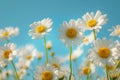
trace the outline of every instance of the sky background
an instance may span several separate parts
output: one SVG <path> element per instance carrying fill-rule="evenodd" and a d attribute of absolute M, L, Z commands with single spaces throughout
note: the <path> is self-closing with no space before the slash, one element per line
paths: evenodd
<path fill-rule="evenodd" d="M 53 24 L 53 30 L 51 31 L 49 36 L 47 36 L 47 40 L 51 40 L 53 43 L 53 49 L 58 56 L 60 55 L 64 56 L 65 54 L 66 56 L 69 51 L 69 49 L 65 47 L 65 45 L 58 39 L 59 35 L 59 33 L 58 31 L 61 23 L 62 24 L 65 20 L 69 21 L 71 19 L 75 19 L 80 18 L 87 12 L 91 12 L 91 11 L 95 12 L 98 10 L 102 11 L 102 13 L 107 14 L 108 14 L 108 20 L 107 24 L 103 26 L 102 30 L 98 33 L 98 37 L 100 38 L 105 37 L 110 38 L 109 35 L 110 32 L 107 32 L 107 29 L 112 27 L 113 26 L 120 24 L 120 7 L 119 9 L 120 4 L 120 0 L 0 0 L 0 28 L 3 28 L 9 26 L 19 27 L 20 29 L 20 34 L 16 37 L 11 40 L 11 42 L 15 42 L 18 46 L 23 46 L 26 44 L 33 44 L 39 51 L 44 52 L 43 41 L 42 39 L 32 40 L 30 36 L 28 34 L 29 29 L 30 31 L 29 25 L 33 23 L 34 21 L 38 21 L 48 17 L 52 19 L 54 23 Z M 114 37 L 114 39 L 119 39 L 116 37 Z M 82 60 L 85 57 L 81 57 Z M 85 46 L 84 49 L 87 49 Z"/>

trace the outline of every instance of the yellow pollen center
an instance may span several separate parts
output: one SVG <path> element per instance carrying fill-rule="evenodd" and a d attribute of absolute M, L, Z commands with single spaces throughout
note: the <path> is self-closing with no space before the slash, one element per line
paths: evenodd
<path fill-rule="evenodd" d="M 52 64 L 52 66 L 56 67 L 54 68 L 59 68 L 59 65 L 57 64 Z"/>
<path fill-rule="evenodd" d="M 3 55 L 4 58 L 8 59 L 10 54 L 13 52 L 10 50 L 6 50 Z"/>
<path fill-rule="evenodd" d="M 31 55 L 27 55 L 26 58 L 27 59 L 29 60 L 33 57 Z"/>
<path fill-rule="evenodd" d="M 3 32 L 2 36 L 5 37 L 7 37 L 9 34 L 9 32 L 5 31 L 7 32 Z"/>
<path fill-rule="evenodd" d="M 85 43 L 89 41 L 89 39 L 88 38 L 84 38 L 83 41 L 84 43 L 85 41 Z"/>
<path fill-rule="evenodd" d="M 117 34 L 120 35 L 120 28 L 118 31 L 117 29 Z"/>
<path fill-rule="evenodd" d="M 83 73 L 84 75 L 88 75 L 90 71 L 91 70 L 87 67 L 84 67 L 83 69 Z"/>
<path fill-rule="evenodd" d="M 53 78 L 53 74 L 49 71 L 44 71 L 41 75 L 42 80 L 52 80 Z"/>
<path fill-rule="evenodd" d="M 108 70 L 114 70 L 114 66 L 107 66 Z"/>
<path fill-rule="evenodd" d="M 108 48 L 104 47 L 103 47 L 99 49 L 98 54 L 101 58 L 108 58 L 110 55 L 110 50 Z"/>
<path fill-rule="evenodd" d="M 68 38 L 75 38 L 77 35 L 77 30 L 74 28 L 69 28 L 68 30 L 67 28 L 66 35 Z"/>
<path fill-rule="evenodd" d="M 93 28 L 91 27 L 95 27 L 97 25 L 97 21 L 93 19 L 94 20 L 90 20 L 87 22 L 87 26 Z"/>
<path fill-rule="evenodd" d="M 41 25 L 36 28 L 36 33 L 41 33 L 45 32 L 46 28 L 44 25 Z"/>

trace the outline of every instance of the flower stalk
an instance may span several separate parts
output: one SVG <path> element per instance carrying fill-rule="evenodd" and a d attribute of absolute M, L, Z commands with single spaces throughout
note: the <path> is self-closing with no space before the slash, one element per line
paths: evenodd
<path fill-rule="evenodd" d="M 16 68 L 13 61 L 11 61 L 11 63 L 13 67 L 15 75 L 17 80 L 20 80 L 19 76 L 18 76 Z"/>
<path fill-rule="evenodd" d="M 48 49 L 46 47 L 46 38 L 44 36 L 44 43 L 46 54 L 46 64 L 48 64 Z"/>
<path fill-rule="evenodd" d="M 69 80 L 71 80 L 72 76 L 72 45 L 70 48 L 70 73 Z"/>

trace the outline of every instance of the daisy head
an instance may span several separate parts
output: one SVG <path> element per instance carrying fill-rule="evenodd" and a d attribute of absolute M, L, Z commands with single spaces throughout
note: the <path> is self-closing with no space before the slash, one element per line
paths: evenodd
<path fill-rule="evenodd" d="M 113 60 L 115 56 L 114 55 L 115 51 L 114 53 L 113 48 L 115 47 L 113 42 L 111 41 L 113 40 L 109 40 L 105 38 L 104 37 L 101 41 L 101 39 L 97 39 L 94 44 L 94 48 L 88 52 L 90 52 L 90 55 L 89 55 L 95 64 L 97 64 L 101 66 L 102 65 L 104 65 L 108 63 L 108 62 L 112 62 L 112 60 Z"/>
<path fill-rule="evenodd" d="M 7 62 L 13 60 L 13 59 L 17 53 L 16 45 L 13 43 L 9 43 L 7 44 L 6 44 L 2 47 L 0 47 L 0 51 L 1 55 L 0 53 L 1 60 L 4 62 Z"/>
<path fill-rule="evenodd" d="M 79 72 L 78 72 L 80 76 L 86 76 L 90 74 L 93 74 L 95 71 L 95 65 L 92 63 L 88 61 L 85 61 L 84 64 L 83 63 L 79 70 Z"/>
<path fill-rule="evenodd" d="M 36 22 L 32 23 L 30 26 L 31 30 L 29 30 L 29 35 L 32 36 L 32 39 L 43 38 L 46 34 L 52 30 L 52 25 L 53 23 L 51 19 L 49 18 L 44 18 L 43 20 Z"/>
<path fill-rule="evenodd" d="M 35 80 L 58 80 L 57 76 L 55 72 L 56 72 L 56 69 L 52 66 L 48 64 L 46 65 L 39 66 L 35 73 L 35 77 L 34 75 Z"/>
<path fill-rule="evenodd" d="M 113 27 L 114 28 L 110 30 L 112 31 L 110 35 L 112 36 L 116 36 L 120 37 L 120 25 L 117 25 Z"/>
<path fill-rule="evenodd" d="M 0 32 L 0 37 L 2 41 L 6 39 L 8 40 L 12 37 L 17 36 L 19 34 L 19 30 L 16 26 L 16 28 L 14 28 L 10 26 L 8 27 L 4 28 L 6 29 L 1 29 Z"/>
<path fill-rule="evenodd" d="M 95 15 L 93 12 L 89 13 L 88 12 L 82 17 L 83 19 L 82 20 L 78 19 L 79 23 L 80 21 L 80 26 L 85 30 L 94 30 L 92 29 L 99 30 L 101 27 L 102 29 L 102 27 L 107 21 L 106 15 L 107 16 L 106 14 L 102 14 L 101 11 L 98 10 Z"/>
<path fill-rule="evenodd" d="M 61 26 L 59 32 L 60 30 L 60 36 L 59 37 L 62 42 L 68 47 L 72 46 L 72 44 L 77 45 L 81 44 L 82 40 L 83 39 L 82 34 L 79 27 L 78 26 L 77 22 L 74 20 L 70 20 L 69 22 L 65 22 L 67 21 L 63 22 L 63 24 Z"/>

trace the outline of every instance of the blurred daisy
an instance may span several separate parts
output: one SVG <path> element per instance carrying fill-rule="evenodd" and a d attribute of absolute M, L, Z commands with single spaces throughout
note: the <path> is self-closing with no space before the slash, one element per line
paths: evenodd
<path fill-rule="evenodd" d="M 17 71 L 18 74 L 20 79 L 22 80 L 22 79 L 25 75 L 27 72 L 25 69 L 21 69 Z"/>
<path fill-rule="evenodd" d="M 25 60 L 26 62 L 26 60 L 31 62 L 31 61 L 35 60 L 33 59 L 37 57 L 37 53 L 38 54 L 40 53 L 35 49 L 33 45 L 26 45 L 26 46 L 19 50 L 19 56 L 21 60 Z"/>
<path fill-rule="evenodd" d="M 102 14 L 101 11 L 98 10 L 95 15 L 93 12 L 89 13 L 87 12 L 83 17 L 82 16 L 83 20 L 78 19 L 78 22 L 80 22 L 80 26 L 85 30 L 97 30 L 101 29 L 103 25 L 107 22 L 107 18 L 106 17 L 107 15 L 106 14 Z"/>
<path fill-rule="evenodd" d="M 112 31 L 110 35 L 111 36 L 116 36 L 120 37 L 120 25 L 115 25 L 117 26 L 113 27 L 113 29 L 108 30 L 111 31 Z"/>
<path fill-rule="evenodd" d="M 10 38 L 18 35 L 19 33 L 19 28 L 15 27 L 17 28 L 14 28 L 10 26 L 11 27 L 6 27 L 5 29 L 1 29 L 0 32 L 0 38 L 2 41 L 6 39 L 6 40 L 10 40 Z"/>
<path fill-rule="evenodd" d="M 92 59 L 94 63 L 101 66 L 107 64 L 108 62 L 112 62 L 112 61 L 114 58 L 114 56 L 113 56 L 115 52 L 112 50 L 115 46 L 113 42 L 111 41 L 113 40 L 108 40 L 105 38 L 104 37 L 101 41 L 101 39 L 97 39 L 94 44 L 94 48 L 91 50 L 90 51 L 90 55 L 89 53 L 90 59 Z"/>
<path fill-rule="evenodd" d="M 39 66 L 35 73 L 35 77 L 34 75 L 35 80 L 58 80 L 56 73 L 55 75 L 56 69 L 54 67 L 48 64 L 47 65 L 43 65 Z"/>
<path fill-rule="evenodd" d="M 32 39 L 43 38 L 46 34 L 52 30 L 52 25 L 53 23 L 51 19 L 49 18 L 44 18 L 43 20 L 36 22 L 32 23 L 30 26 L 31 30 L 29 30 L 29 35 L 32 36 Z"/>
<path fill-rule="evenodd" d="M 84 37 L 83 42 L 85 45 L 88 45 L 94 41 L 94 37 L 93 33 L 90 33 L 90 34 Z"/>
<path fill-rule="evenodd" d="M 9 44 L 5 44 L 4 47 L 0 47 L 0 54 L 1 52 L 0 56 L 1 60 L 6 63 L 13 60 L 14 56 L 15 57 L 17 53 L 16 45 L 13 43 L 7 43 Z"/>
<path fill-rule="evenodd" d="M 61 25 L 59 32 L 60 30 L 60 36 L 59 37 L 62 42 L 68 47 L 72 46 L 72 44 L 75 45 L 80 45 L 82 41 L 83 37 L 82 38 L 82 34 L 79 27 L 78 26 L 77 22 L 75 20 L 71 20 L 67 23 L 66 21 L 62 23 L 64 24 Z"/>
<path fill-rule="evenodd" d="M 52 42 L 50 41 L 48 41 L 46 45 L 46 47 L 49 51 L 52 47 Z"/>
<path fill-rule="evenodd" d="M 88 76 L 89 74 L 93 74 L 95 71 L 95 65 L 92 63 L 91 62 L 89 67 L 88 64 L 88 60 L 87 62 L 83 62 L 85 63 L 81 65 L 83 66 L 80 67 L 78 74 L 79 72 L 79 76 Z"/>

